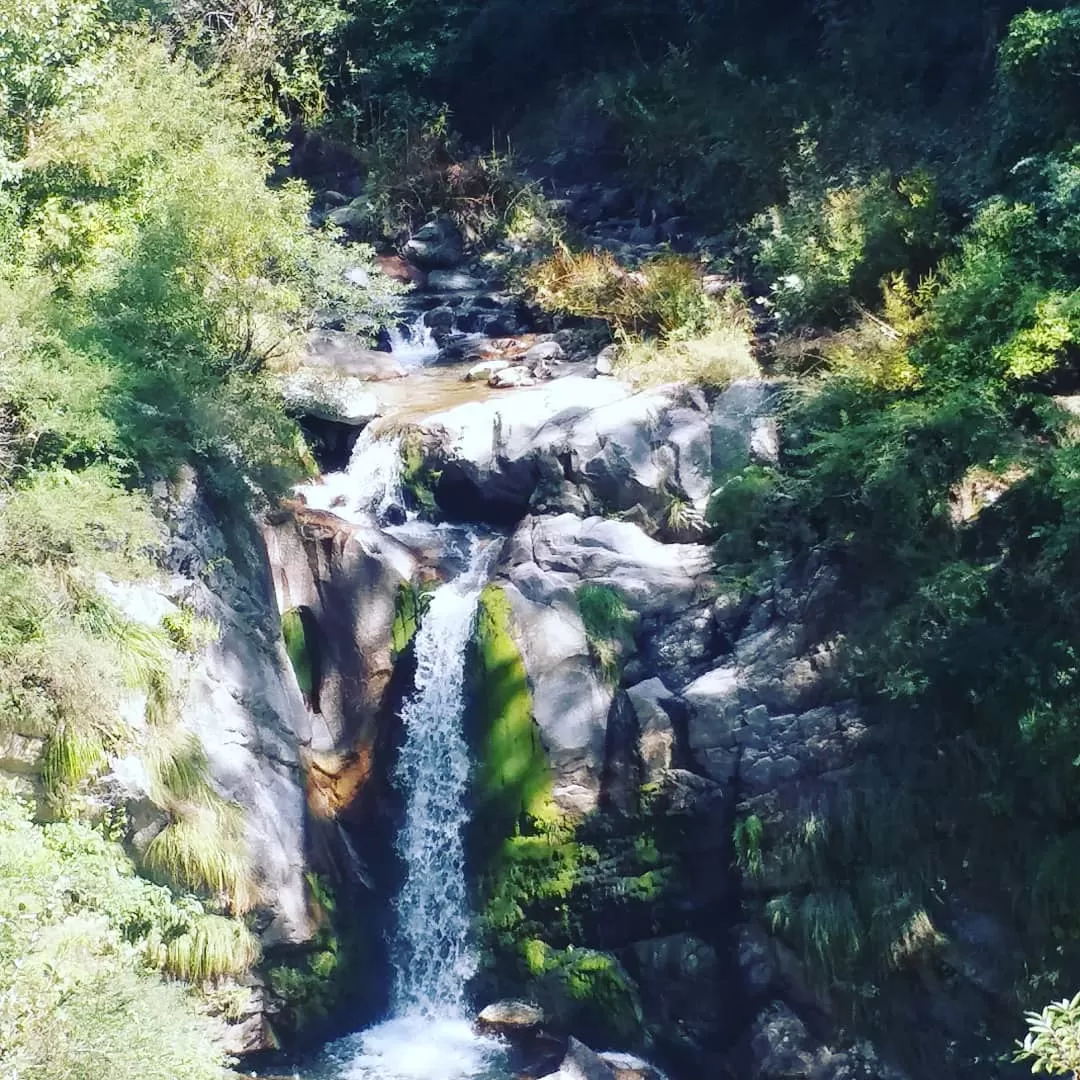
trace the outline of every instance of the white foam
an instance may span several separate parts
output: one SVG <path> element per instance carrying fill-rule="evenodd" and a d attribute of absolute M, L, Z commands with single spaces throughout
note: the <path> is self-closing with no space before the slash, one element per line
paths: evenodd
<path fill-rule="evenodd" d="M 324 475 L 319 482 L 297 486 L 296 490 L 310 508 L 330 512 L 353 524 L 358 523 L 369 515 L 382 516 L 391 506 L 403 504 L 402 486 L 401 437 L 378 438 L 368 427 L 356 440 L 347 468 L 343 471 Z"/>
<path fill-rule="evenodd" d="M 496 1039 L 478 1035 L 466 1020 L 433 1018 L 419 1015 L 409 1015 L 387 1021 L 348 1040 L 353 1057 L 339 1074 L 342 1080 L 465 1080 L 491 1074 L 505 1051 L 504 1045 Z"/>
<path fill-rule="evenodd" d="M 407 367 L 421 366 L 436 359 L 440 351 L 431 329 L 425 322 L 422 314 L 403 331 L 400 326 L 394 326 L 388 330 L 391 354 Z"/>

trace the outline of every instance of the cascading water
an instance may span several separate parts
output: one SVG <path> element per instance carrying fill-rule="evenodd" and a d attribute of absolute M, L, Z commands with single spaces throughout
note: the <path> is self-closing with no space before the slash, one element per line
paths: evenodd
<path fill-rule="evenodd" d="M 415 366 L 422 365 L 434 360 L 438 356 L 440 349 L 435 339 L 431 328 L 425 323 L 425 315 L 421 315 L 405 328 L 398 326 L 390 328 L 388 332 L 391 353 L 406 366 Z"/>
<path fill-rule="evenodd" d="M 477 967 L 470 944 L 463 832 L 468 819 L 466 799 L 471 757 L 463 730 L 465 657 L 481 592 L 500 545 L 472 535 L 467 570 L 434 593 L 415 640 L 417 669 L 414 692 L 401 711 L 405 737 L 395 778 L 406 799 L 405 821 L 397 845 L 407 873 L 397 904 L 398 928 L 394 963 L 393 1018 L 338 1045 L 341 1080 L 456 1080 L 493 1074 L 503 1049 L 499 1041 L 474 1034 L 469 1021 L 464 988 Z"/>
<path fill-rule="evenodd" d="M 396 845 L 406 868 L 406 879 L 397 903 L 400 950 L 395 972 L 394 1005 L 398 1013 L 434 1016 L 464 1012 L 464 986 L 477 967 L 468 939 L 469 921 L 465 877 L 464 828 L 468 819 L 465 803 L 471 760 L 463 729 L 465 655 L 480 595 L 499 544 L 473 538 L 468 569 L 456 580 L 435 592 L 416 638 L 416 690 L 401 712 L 405 736 L 396 777 L 407 798 L 405 823 Z"/>
<path fill-rule="evenodd" d="M 344 471 L 325 475 L 319 483 L 301 485 L 296 489 L 310 508 L 330 512 L 353 524 L 366 515 L 382 518 L 392 506 L 403 506 L 401 440 L 398 435 L 382 438 L 369 427 L 363 430 L 354 445 L 348 465 Z"/>

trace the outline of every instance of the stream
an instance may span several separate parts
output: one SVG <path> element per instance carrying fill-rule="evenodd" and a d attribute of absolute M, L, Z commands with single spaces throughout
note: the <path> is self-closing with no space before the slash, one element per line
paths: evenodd
<path fill-rule="evenodd" d="M 399 712 L 405 736 L 393 780 L 405 799 L 404 820 L 395 845 L 406 874 L 395 903 L 396 929 L 391 943 L 392 975 L 391 1015 L 382 1023 L 329 1044 L 316 1061 L 290 1073 L 301 1080 L 501 1080 L 507 1076 L 505 1043 L 475 1033 L 465 989 L 478 964 L 471 944 L 463 833 L 469 819 L 466 806 L 471 760 L 464 732 L 465 659 L 481 592 L 501 551 L 502 539 L 467 528 L 443 528 L 402 521 L 401 440 L 397 434 L 381 435 L 373 423 L 357 437 L 346 469 L 296 489 L 310 508 L 327 511 L 349 522 L 386 521 L 394 509 L 400 520 L 386 529 L 389 534 L 430 533 L 462 569 L 434 591 L 415 640 L 417 670 L 413 692 Z M 411 371 L 399 384 L 422 380 L 424 368 L 438 353 L 417 323 L 410 334 L 391 333 L 393 352 Z M 460 369 L 452 377 L 460 384 Z"/>

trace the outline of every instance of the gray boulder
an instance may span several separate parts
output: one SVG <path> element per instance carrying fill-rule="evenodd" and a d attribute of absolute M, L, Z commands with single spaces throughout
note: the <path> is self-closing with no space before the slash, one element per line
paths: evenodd
<path fill-rule="evenodd" d="M 535 721 L 555 774 L 555 799 L 566 810 L 582 814 L 598 807 L 603 790 L 613 794 L 623 790 L 640 757 L 654 773 L 670 765 L 674 736 L 669 719 L 666 727 L 658 714 L 671 697 L 657 680 L 635 687 L 628 706 L 633 735 L 629 749 L 611 733 L 625 728 L 623 707 L 593 657 L 575 597 L 581 584 L 606 585 L 615 591 L 635 616 L 668 614 L 710 589 L 708 549 L 697 545 L 665 545 L 649 537 L 637 525 L 598 518 L 581 519 L 569 514 L 553 517 L 531 517 L 522 523 L 508 542 L 498 580 L 511 603 L 513 632 L 529 676 Z M 635 646 L 631 635 L 618 646 L 629 656 Z"/>
<path fill-rule="evenodd" d="M 391 380 L 404 377 L 406 372 L 390 353 L 370 349 L 358 335 L 343 331 L 319 330 L 309 335 L 301 362 L 301 370 L 327 370 L 338 376 L 350 376 L 369 381 Z"/>
<path fill-rule="evenodd" d="M 380 413 L 380 406 L 367 381 L 353 376 L 339 374 L 332 369 L 303 369 L 280 377 L 278 384 L 286 407 L 291 413 L 354 426 L 363 426 Z"/>
<path fill-rule="evenodd" d="M 710 944 L 690 934 L 676 934 L 637 942 L 632 947 L 647 1027 L 655 1036 L 672 1045 L 688 1050 L 698 1049 L 709 1041 L 720 1022 L 724 1003 L 720 993 L 721 965 L 716 951 Z"/>
<path fill-rule="evenodd" d="M 430 291 L 452 293 L 456 292 L 471 293 L 478 293 L 485 288 L 485 281 L 458 270 L 432 270 L 428 276 L 427 284 Z"/>
<path fill-rule="evenodd" d="M 719 403 L 711 409 L 698 390 L 681 385 L 659 387 L 636 393 L 618 380 L 570 376 L 507 398 L 473 402 L 428 417 L 419 425 L 429 434 L 433 463 L 444 475 L 436 497 L 449 516 L 505 521 L 522 517 L 529 509 L 641 514 L 654 531 L 670 520 L 675 499 L 684 504 L 684 516 L 699 522 L 709 501 L 717 472 L 750 461 L 755 416 L 774 396 L 766 383 L 751 383 L 720 396 L 734 411 L 730 417 Z M 532 352 L 555 357 L 553 343 L 544 343 Z M 527 376 L 514 374 L 511 382 L 518 386 Z M 503 374 L 499 385 L 505 385 L 510 375 Z"/>
<path fill-rule="evenodd" d="M 404 246 L 403 255 L 424 270 L 454 269 L 462 262 L 464 255 L 464 240 L 457 227 L 449 218 L 439 217 L 423 226 L 413 234 Z"/>
<path fill-rule="evenodd" d="M 669 709 L 675 708 L 677 700 L 660 679 L 655 677 L 628 688 L 626 694 L 635 716 L 638 735 L 638 753 L 647 780 L 654 781 L 672 767 L 675 750 L 675 733 Z"/>
<path fill-rule="evenodd" d="M 539 1029 L 545 1019 L 543 1010 L 531 1003 L 515 1000 L 505 1000 L 492 1003 L 484 1008 L 477 1016 L 476 1027 L 482 1032 L 497 1034 L 512 1038 L 533 1033 Z"/>
<path fill-rule="evenodd" d="M 326 216 L 326 220 L 337 227 L 356 233 L 360 233 L 366 230 L 373 220 L 372 209 L 367 199 L 360 197 L 343 206 L 338 206 L 330 210 Z"/>
<path fill-rule="evenodd" d="M 555 1075 L 562 1080 L 615 1080 L 615 1071 L 595 1052 L 572 1036 L 568 1042 L 567 1051 L 558 1071 Z"/>

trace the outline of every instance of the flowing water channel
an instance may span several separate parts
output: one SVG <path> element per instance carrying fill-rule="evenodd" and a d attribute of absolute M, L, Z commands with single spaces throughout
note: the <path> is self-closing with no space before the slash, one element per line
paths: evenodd
<path fill-rule="evenodd" d="M 434 592 L 415 638 L 416 670 L 414 691 L 401 710 L 404 739 L 394 779 L 406 803 L 404 820 L 396 845 L 406 876 L 395 905 L 397 927 L 392 946 L 393 979 L 390 1017 L 381 1024 L 332 1043 L 316 1063 L 293 1074 L 303 1080 L 506 1080 L 504 1044 L 474 1032 L 466 987 L 478 964 L 471 946 L 464 849 L 470 757 L 464 730 L 465 659 L 481 593 L 502 543 L 468 529 L 427 526 L 442 545 L 465 548 L 452 562 L 464 569 Z M 400 437 L 379 435 L 371 425 L 357 437 L 347 468 L 296 490 L 311 508 L 330 512 L 349 522 L 386 520 L 389 509 L 402 507 Z M 401 382 L 423 379 L 423 369 L 438 351 L 420 318 L 407 332 L 392 331 L 393 354 L 418 370 Z M 389 528 L 389 533 L 416 531 L 419 522 Z"/>
<path fill-rule="evenodd" d="M 406 797 L 405 821 L 396 843 L 407 875 L 396 904 L 398 925 L 394 951 L 393 1018 L 338 1045 L 333 1052 L 342 1055 L 342 1080 L 447 1080 L 476 1076 L 496 1066 L 501 1044 L 472 1033 L 465 986 L 477 968 L 470 944 L 464 844 L 470 757 L 464 731 L 464 664 L 480 595 L 500 544 L 472 535 L 466 571 L 435 591 L 416 637 L 416 688 L 401 712 L 405 736 L 395 778 Z"/>
<path fill-rule="evenodd" d="M 474 1032 L 465 988 L 477 965 L 471 945 L 465 869 L 464 833 L 470 757 L 464 731 L 465 658 L 481 592 L 502 542 L 468 532 L 466 569 L 435 591 L 415 640 L 417 668 L 414 691 L 401 710 L 404 739 L 395 778 L 405 797 L 405 819 L 396 843 L 406 878 L 396 902 L 397 930 L 393 946 L 392 1016 L 383 1023 L 331 1045 L 316 1068 L 303 1074 L 317 1080 L 459 1080 L 504 1077 L 504 1045 Z"/>

